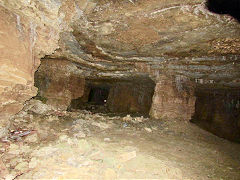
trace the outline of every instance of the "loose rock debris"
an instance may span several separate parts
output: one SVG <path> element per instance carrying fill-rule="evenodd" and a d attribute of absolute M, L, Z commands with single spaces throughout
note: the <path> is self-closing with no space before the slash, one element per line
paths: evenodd
<path fill-rule="evenodd" d="M 193 179 L 206 179 L 210 175 L 216 179 L 223 179 L 233 177 L 240 177 L 239 170 L 239 165 L 240 159 L 236 157 L 232 159 L 227 154 L 233 151 L 232 145 L 214 136 L 210 136 L 204 131 L 189 126 L 189 124 L 172 121 L 171 124 L 158 120 L 157 121 L 142 117 L 135 117 L 130 115 L 122 116 L 117 115 L 113 116 L 109 116 L 108 114 L 94 113 L 85 110 L 81 111 L 57 113 L 57 110 L 45 111 L 48 114 L 43 114 L 41 110 L 33 112 L 31 108 L 25 107 L 23 111 L 16 115 L 12 120 L 11 130 L 8 136 L 3 139 L 0 144 L 0 178 L 5 179 L 68 179 L 70 178 L 87 179 L 182 179 L 186 178 Z M 219 149 L 226 152 L 226 156 L 217 156 L 215 151 Z M 236 156 L 239 154 L 240 146 L 235 144 Z M 42 106 L 38 102 L 38 106 L 48 110 L 52 107 Z M 211 138 L 206 141 L 206 137 Z M 212 168 L 207 168 L 211 165 Z"/>

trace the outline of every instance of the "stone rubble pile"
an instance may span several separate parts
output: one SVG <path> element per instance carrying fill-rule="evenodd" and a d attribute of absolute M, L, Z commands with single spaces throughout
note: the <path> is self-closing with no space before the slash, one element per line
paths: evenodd
<path fill-rule="evenodd" d="M 0 151 L 3 155 L 0 159 L 0 175 L 6 179 L 13 179 L 18 177 L 24 177 L 24 174 L 29 174 L 41 165 L 44 161 L 43 159 L 50 158 L 57 154 L 57 155 L 62 157 L 66 151 L 72 152 L 73 156 L 69 157 L 66 157 L 66 161 L 69 166 L 77 168 L 82 167 L 87 167 L 99 162 L 97 157 L 99 153 L 86 139 L 94 136 L 99 133 L 108 134 L 108 132 L 114 129 L 118 130 L 137 129 L 145 130 L 148 132 L 152 132 L 152 130 L 146 130 L 150 126 L 145 124 L 150 119 L 142 117 L 132 117 L 130 114 L 123 117 L 118 115 L 112 117 L 106 114 L 96 113 L 95 114 L 89 111 L 83 110 L 72 112 L 60 112 L 50 106 L 45 104 L 38 100 L 29 100 L 26 104 L 23 110 L 13 117 L 8 136 L 2 137 L 0 144 Z M 122 155 L 126 161 L 135 157 L 137 152 L 134 150 L 126 153 Z M 39 178 L 44 177 L 44 170 L 42 173 L 35 174 L 32 176 Z M 111 142 L 114 140 L 108 136 L 102 139 L 105 142 Z M 111 176 L 115 173 L 109 168 L 105 173 Z M 76 157 L 75 151 L 78 151 L 80 155 L 80 149 L 82 149 L 82 155 Z M 127 125 L 125 129 L 124 123 Z"/>

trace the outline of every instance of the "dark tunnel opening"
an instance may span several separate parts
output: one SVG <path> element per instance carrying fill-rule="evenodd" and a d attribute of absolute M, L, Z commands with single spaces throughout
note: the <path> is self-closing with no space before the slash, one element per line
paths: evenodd
<path fill-rule="evenodd" d="M 238 0 L 208 0 L 206 3 L 208 10 L 214 13 L 221 14 L 227 14 L 231 16 L 240 22 L 240 1 Z"/>
<path fill-rule="evenodd" d="M 84 95 L 76 99 L 72 99 L 68 110 L 86 110 L 98 113 L 108 113 L 112 114 L 113 113 L 121 115 L 130 114 L 136 116 L 149 116 L 149 112 L 151 107 L 153 94 L 154 93 L 155 83 L 149 78 L 139 80 L 139 79 L 131 81 L 107 80 L 102 81 L 100 80 L 87 80 L 84 89 Z"/>
<path fill-rule="evenodd" d="M 98 105 L 104 105 L 107 101 L 109 93 L 110 88 L 104 87 L 92 87 L 89 94 L 88 101 L 90 103 L 92 103 Z"/>
<path fill-rule="evenodd" d="M 191 121 L 200 127 L 220 137 L 227 139 L 231 141 L 240 142 L 240 93 L 239 89 L 213 89 L 209 90 L 199 90 L 195 92 L 196 98 L 195 109 L 195 113 Z"/>

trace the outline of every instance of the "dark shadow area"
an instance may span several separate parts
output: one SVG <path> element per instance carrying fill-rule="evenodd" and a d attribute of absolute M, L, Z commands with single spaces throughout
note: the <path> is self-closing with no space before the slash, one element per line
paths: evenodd
<path fill-rule="evenodd" d="M 83 96 L 77 99 L 73 99 L 70 106 L 69 106 L 68 110 L 73 111 L 78 109 L 91 111 L 95 113 L 105 113 L 116 114 L 125 116 L 126 114 L 130 114 L 134 116 L 148 116 L 151 107 L 152 101 L 152 97 L 154 93 L 155 84 L 149 77 L 144 79 L 135 79 L 132 81 L 110 80 L 87 80 L 86 83 Z"/>
<path fill-rule="evenodd" d="M 109 92 L 111 88 L 107 83 L 95 83 L 97 84 L 88 81 L 85 86 L 83 96 L 76 99 L 72 99 L 71 103 L 68 109 L 70 111 L 75 109 L 75 110 L 79 109 L 82 110 L 86 110 L 94 112 L 107 113 L 108 111 L 108 109 L 106 105 L 109 94 Z"/>
<path fill-rule="evenodd" d="M 109 88 L 105 87 L 106 88 L 100 87 L 92 87 L 89 94 L 88 101 L 90 103 L 92 103 L 98 105 L 104 105 L 107 101 L 109 93 Z"/>
<path fill-rule="evenodd" d="M 240 92 L 238 88 L 237 90 L 233 89 L 219 90 L 207 89 L 203 90 L 197 90 L 196 95 L 195 113 L 191 121 L 206 130 L 220 137 L 225 138 L 232 141 L 240 142 Z"/>
<path fill-rule="evenodd" d="M 240 0 L 208 0 L 206 3 L 208 10 L 214 13 L 221 14 L 227 14 L 238 20 L 240 23 Z"/>

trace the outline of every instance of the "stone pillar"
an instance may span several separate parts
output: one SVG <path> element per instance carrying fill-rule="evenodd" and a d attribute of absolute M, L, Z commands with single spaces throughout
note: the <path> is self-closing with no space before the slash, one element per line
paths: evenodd
<path fill-rule="evenodd" d="M 10 123 L 9 118 L 21 110 L 25 101 L 29 99 L 37 93 L 37 90 L 34 86 L 33 78 L 35 69 L 35 64 L 40 62 L 35 61 L 32 51 L 33 46 L 32 45 L 31 29 L 24 21 L 21 17 L 17 15 L 10 12 L 4 8 L 0 6 L 0 137 L 6 135 L 8 127 Z"/>
<path fill-rule="evenodd" d="M 76 99 L 84 95 L 85 80 L 82 74 L 81 76 L 82 71 L 77 68 L 72 62 L 62 59 L 43 59 L 38 70 L 35 74 L 35 83 L 39 90 L 39 94 L 40 98 L 44 99 L 45 103 L 46 103 L 60 110 L 66 110 L 71 103 L 71 99 Z"/>
<path fill-rule="evenodd" d="M 139 83 L 135 83 L 131 82 L 133 83 L 118 83 L 111 88 L 107 102 L 108 109 L 112 112 L 122 112 L 135 113 L 148 114 L 151 106 L 153 93 L 154 85 L 154 83 L 145 83 L 147 82 Z"/>
<path fill-rule="evenodd" d="M 160 77 L 157 82 L 154 93 L 153 100 L 150 112 L 150 116 L 157 119 L 164 118 L 177 119 L 190 120 L 194 112 L 195 106 L 194 87 L 192 83 L 186 77 L 180 76 L 172 77 L 160 76 Z"/>

